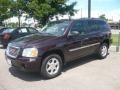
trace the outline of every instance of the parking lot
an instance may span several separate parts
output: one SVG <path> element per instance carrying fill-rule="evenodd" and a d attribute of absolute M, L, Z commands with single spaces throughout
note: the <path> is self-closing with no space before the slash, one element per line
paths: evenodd
<path fill-rule="evenodd" d="M 53 79 L 47 80 L 43 79 L 39 74 L 35 73 L 27 73 L 18 71 L 15 69 L 10 67 L 6 62 L 4 56 L 4 49 L 0 49 L 0 90 L 120 90 L 120 68 L 120 53 L 113 52 L 109 52 L 109 56 L 105 59 L 104 60 L 100 60 L 93 56 L 86 57 L 76 61 L 70 63 L 65 66 L 64 65 L 64 69 L 61 75 Z"/>

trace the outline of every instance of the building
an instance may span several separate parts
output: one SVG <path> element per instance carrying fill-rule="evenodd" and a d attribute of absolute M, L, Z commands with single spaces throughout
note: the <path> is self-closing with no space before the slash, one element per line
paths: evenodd
<path fill-rule="evenodd" d="M 120 31 L 120 22 L 108 22 L 111 28 L 114 29 L 119 29 Z"/>

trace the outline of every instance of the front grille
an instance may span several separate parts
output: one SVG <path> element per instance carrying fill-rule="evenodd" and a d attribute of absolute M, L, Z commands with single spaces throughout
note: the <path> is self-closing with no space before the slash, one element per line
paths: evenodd
<path fill-rule="evenodd" d="M 20 49 L 19 47 L 12 46 L 8 46 L 7 48 L 7 52 L 6 50 L 8 56 L 14 58 L 15 58 L 19 55 Z"/>

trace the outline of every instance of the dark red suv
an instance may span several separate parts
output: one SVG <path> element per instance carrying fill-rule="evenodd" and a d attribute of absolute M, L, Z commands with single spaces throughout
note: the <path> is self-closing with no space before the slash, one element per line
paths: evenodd
<path fill-rule="evenodd" d="M 45 26 L 42 31 L 43 32 L 39 33 L 20 38 L 10 43 L 7 48 L 6 53 L 7 61 L 10 61 L 12 65 L 13 66 L 21 70 L 39 72 L 46 78 L 51 78 L 55 77 L 61 73 L 63 65 L 68 62 L 76 59 L 82 57 L 95 53 L 100 57 L 98 58 L 105 59 L 108 54 L 108 49 L 111 43 L 111 33 L 109 25 L 104 21 L 99 19 L 80 19 L 78 20 L 63 20 L 55 22 L 52 22 Z"/>

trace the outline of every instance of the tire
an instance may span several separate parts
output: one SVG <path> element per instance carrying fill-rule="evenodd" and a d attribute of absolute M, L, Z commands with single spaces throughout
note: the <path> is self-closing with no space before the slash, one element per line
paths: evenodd
<path fill-rule="evenodd" d="M 52 54 L 43 59 L 42 65 L 41 68 L 41 74 L 44 78 L 49 79 L 53 78 L 61 74 L 62 68 L 62 64 L 63 66 L 62 61 L 62 60 L 60 56 L 56 54 Z"/>
<path fill-rule="evenodd" d="M 107 57 L 108 53 L 108 44 L 104 43 L 102 44 L 101 44 L 98 50 L 98 57 L 101 59 L 103 59 Z"/>

